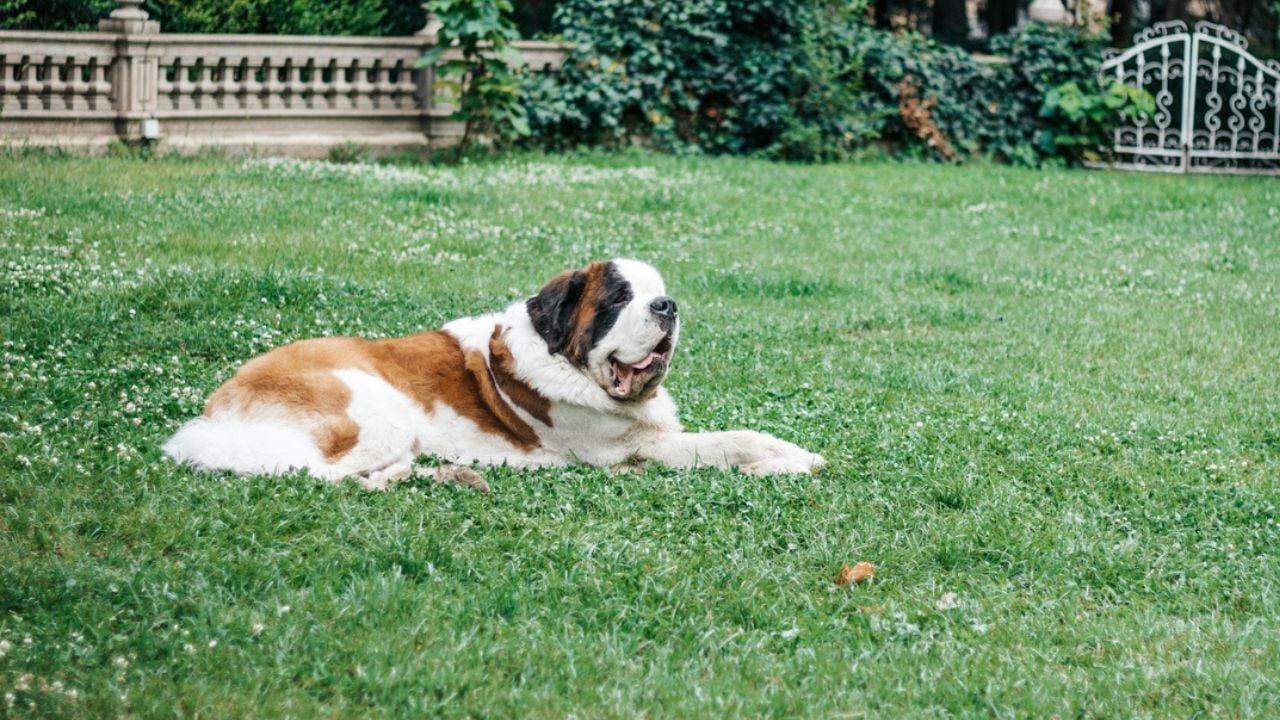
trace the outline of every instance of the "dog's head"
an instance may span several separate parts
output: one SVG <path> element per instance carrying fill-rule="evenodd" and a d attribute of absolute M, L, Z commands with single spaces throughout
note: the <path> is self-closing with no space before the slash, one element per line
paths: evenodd
<path fill-rule="evenodd" d="M 614 398 L 623 401 L 639 401 L 651 397 L 667 373 L 678 337 L 679 323 L 676 301 L 666 295 L 665 285 L 659 273 L 649 265 L 635 260 L 618 259 L 606 262 L 594 262 L 581 269 L 567 270 L 552 278 L 526 305 L 533 327 L 544 340 L 550 353 L 562 355 Z"/>

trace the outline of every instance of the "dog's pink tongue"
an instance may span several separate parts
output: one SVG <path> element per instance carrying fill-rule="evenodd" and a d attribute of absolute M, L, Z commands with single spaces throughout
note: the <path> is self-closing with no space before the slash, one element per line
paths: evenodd
<path fill-rule="evenodd" d="M 631 366 L 633 370 L 638 371 L 644 370 L 652 364 L 655 359 L 661 357 L 660 353 L 653 352 L 645 359 L 641 362 Z"/>
<path fill-rule="evenodd" d="M 634 373 L 646 370 L 657 359 L 661 357 L 660 353 L 652 352 L 645 359 L 638 363 L 630 365 L 614 360 L 611 364 L 617 383 L 612 390 L 616 396 L 625 397 L 630 394 L 633 383 Z"/>

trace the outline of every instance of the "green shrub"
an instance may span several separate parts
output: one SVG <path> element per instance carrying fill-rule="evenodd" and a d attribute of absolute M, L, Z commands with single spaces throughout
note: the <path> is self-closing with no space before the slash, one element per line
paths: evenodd
<path fill-rule="evenodd" d="M 871 90 L 878 116 L 886 118 L 879 131 L 880 139 L 906 154 L 956 160 L 980 152 L 1015 164 L 1040 165 L 1046 158 L 1046 146 L 1037 142 L 1041 126 L 1041 108 L 1050 90 L 1071 80 L 1083 87 L 1094 86 L 1101 59 L 1102 37 L 1077 30 L 1029 23 L 1014 32 L 992 39 L 992 49 L 1004 56 L 1005 62 L 984 65 L 962 50 L 914 34 L 900 35 L 865 29 L 861 37 L 866 86 Z"/>
<path fill-rule="evenodd" d="M 1047 121 L 1038 138 L 1038 145 L 1046 155 L 1058 157 L 1068 162 L 1099 161 L 1105 158 L 1104 146 L 1110 138 L 1112 129 L 1118 125 L 1152 113 L 1155 109 L 1154 98 L 1146 91 L 1113 80 L 1103 88 L 1095 80 L 1082 85 L 1074 81 L 1069 81 L 1049 90 L 1039 116 Z"/>
<path fill-rule="evenodd" d="M 801 27 L 790 88 L 791 112 L 786 115 L 780 135 L 765 151 L 768 156 L 780 159 L 803 161 L 827 161 L 847 159 L 855 155 L 862 146 L 879 135 L 880 116 L 868 110 L 868 94 L 865 90 L 863 56 L 856 41 L 860 30 L 858 18 L 867 12 L 866 0 L 845 5 L 819 6 L 819 22 Z"/>
<path fill-rule="evenodd" d="M 106 17 L 117 5 L 115 0 L 0 0 L 0 29 L 27 30 L 96 30 L 98 20 Z"/>
<path fill-rule="evenodd" d="M 1065 83 L 1075 82 L 1082 88 L 1099 88 L 1098 74 L 1107 40 L 1106 35 L 1077 29 L 1029 23 L 1017 31 L 992 39 L 992 51 L 1005 55 L 1009 61 L 994 90 L 997 100 L 1011 109 L 1010 116 L 1017 118 L 1022 131 L 1006 133 L 1006 138 L 1015 138 L 1018 143 L 1026 143 L 1028 130 L 1039 138 L 1037 118 L 1043 118 L 1042 107 L 1050 92 Z M 1027 155 L 1027 165 L 1034 156 L 1037 165 L 1052 155 L 1045 144 L 1035 140 L 1036 155 Z"/>
<path fill-rule="evenodd" d="M 328 162 L 343 164 L 355 164 L 367 162 L 371 159 L 367 147 L 354 142 L 347 141 L 330 148 L 327 154 Z"/>
<path fill-rule="evenodd" d="M 556 14 L 557 28 L 577 47 L 560 75 L 530 78 L 524 100 L 538 141 L 555 148 L 584 144 L 621 145 L 639 141 L 668 151 L 749 154 L 804 161 L 840 160 L 873 140 L 899 154 L 955 161 L 981 152 L 1017 164 L 1038 165 L 1045 159 L 1046 145 L 1036 143 L 1043 124 L 1039 111 L 1049 90 L 1066 82 L 1091 83 L 1100 61 L 1101 37 L 1033 23 L 993 41 L 993 49 L 1008 56 L 1008 63 L 985 65 L 963 50 L 914 34 L 895 34 L 868 27 L 866 1 L 797 0 L 774 2 L 751 0 L 696 0 L 687 4 L 655 0 L 563 0 Z"/>
<path fill-rule="evenodd" d="M 525 95 L 531 123 L 538 141 L 556 149 L 580 144 L 614 146 L 641 142 L 667 151 L 753 154 L 804 161 L 842 159 L 879 134 L 885 112 L 864 89 L 863 36 L 866 0 L 695 0 L 681 4 L 657 0 L 563 0 L 556 11 L 556 29 L 576 47 L 559 75 L 531 77 Z"/>
<path fill-rule="evenodd" d="M 994 72 L 978 63 L 966 52 L 953 46 L 943 45 L 917 34 L 900 35 L 867 28 L 858 37 L 864 68 L 864 81 L 870 93 L 868 101 L 876 117 L 882 118 L 877 133 L 882 142 L 903 154 L 955 160 L 981 150 L 993 134 L 999 134 L 1006 123 L 999 105 L 990 101 Z"/>
<path fill-rule="evenodd" d="M 895 35 L 869 30 L 863 34 L 865 79 L 885 120 L 879 137 L 906 154 L 953 159 L 980 152 L 1014 164 L 1037 166 L 1056 157 L 1079 160 L 1067 147 L 1045 142 L 1042 131 L 1056 120 L 1041 111 L 1051 91 L 1071 81 L 1081 88 L 1098 88 L 1097 76 L 1104 44 L 1103 36 L 1074 29 L 1029 23 L 1009 34 L 992 38 L 991 49 L 1003 56 L 1003 61 L 984 65 L 967 53 L 916 35 Z"/>
<path fill-rule="evenodd" d="M 640 140 L 663 149 L 680 152 L 696 150 L 720 153 L 749 153 L 773 146 L 793 116 L 793 89 L 802 29 L 815 24 L 815 3 L 791 0 L 692 0 L 678 3 L 665 0 L 564 0 L 556 10 L 556 28 L 577 46 L 562 72 L 554 78 L 536 78 L 528 89 L 530 116 L 536 133 L 553 148 L 586 143 L 617 145 Z"/>
<path fill-rule="evenodd" d="M 1007 85 L 1003 90 L 1021 93 L 1027 98 L 1043 99 L 1052 88 L 1070 81 L 1096 77 L 1102 61 L 1102 53 L 1107 43 L 1107 35 L 1068 27 L 1053 26 L 1036 23 L 1028 23 L 1016 31 L 991 39 L 991 51 L 1008 58 L 1009 80 L 1014 85 Z"/>
<path fill-rule="evenodd" d="M 513 9 L 509 0 L 431 0 L 426 7 L 441 20 L 438 46 L 427 52 L 417 63 L 418 68 L 433 65 L 436 70 L 436 86 L 446 93 L 448 101 L 457 104 L 452 118 L 466 123 L 464 133 L 457 146 L 455 160 L 460 159 L 473 139 L 484 136 L 500 147 L 506 147 L 517 138 L 529 135 L 530 131 L 525 107 L 521 102 L 521 76 L 525 62 L 522 55 L 512 44 L 518 37 L 510 15 Z M 445 59 L 446 52 L 456 47 L 460 56 Z"/>
<path fill-rule="evenodd" d="M 159 19 L 165 32 L 214 33 L 252 32 L 257 33 L 316 35 L 385 35 L 384 22 L 386 11 L 381 0 L 352 0 L 348 2 L 327 2 L 319 0 L 149 0 L 147 8 L 154 18 Z"/>
<path fill-rule="evenodd" d="M 0 0 L 0 29 L 13 29 L 23 27 L 35 21 L 36 17 L 35 11 L 30 8 L 25 0 Z"/>

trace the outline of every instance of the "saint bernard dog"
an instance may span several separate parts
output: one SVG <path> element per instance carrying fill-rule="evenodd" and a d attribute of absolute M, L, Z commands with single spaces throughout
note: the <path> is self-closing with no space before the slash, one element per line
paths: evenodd
<path fill-rule="evenodd" d="M 655 268 L 635 260 L 619 259 L 561 272 L 532 297 L 497 313 L 451 321 L 442 330 L 393 339 L 370 340 L 348 337 L 312 339 L 283 346 L 247 362 L 208 399 L 202 416 L 183 425 L 163 448 L 173 459 L 200 468 L 275 475 L 298 469 L 332 482 L 351 477 L 369 489 L 382 489 L 417 472 L 487 490 L 483 478 L 465 465 L 558 466 L 576 463 L 615 467 L 651 461 L 674 467 L 716 466 L 752 474 L 811 473 L 825 465 L 824 459 L 789 442 L 755 431 L 683 433 L 673 400 L 661 385 L 670 368 L 680 329 L 678 309 Z M 415 471 L 414 460 L 425 453 L 450 464 Z"/>

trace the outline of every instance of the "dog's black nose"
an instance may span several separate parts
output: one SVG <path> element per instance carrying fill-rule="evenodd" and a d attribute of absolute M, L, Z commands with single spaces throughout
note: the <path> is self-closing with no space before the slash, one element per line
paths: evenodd
<path fill-rule="evenodd" d="M 677 307 L 676 303 L 672 298 L 665 296 L 660 296 L 650 303 L 650 310 L 657 315 L 667 317 L 674 317 L 677 313 Z"/>

